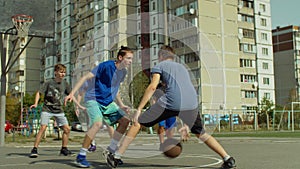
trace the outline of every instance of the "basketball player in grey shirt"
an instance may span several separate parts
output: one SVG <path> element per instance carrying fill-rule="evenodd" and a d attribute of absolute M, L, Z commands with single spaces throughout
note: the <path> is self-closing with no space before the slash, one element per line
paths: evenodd
<path fill-rule="evenodd" d="M 227 153 L 215 138 L 206 133 L 203 127 L 198 108 L 198 100 L 196 91 L 191 81 L 188 70 L 181 64 L 175 62 L 174 59 L 175 56 L 174 51 L 170 46 L 162 46 L 158 54 L 160 63 L 153 67 L 151 71 L 151 82 L 148 86 L 132 119 L 133 123 L 117 152 L 115 153 L 113 158 L 108 158 L 108 161 L 119 160 L 124 153 L 128 146 L 136 136 L 141 126 L 150 127 L 163 120 L 165 120 L 171 117 L 177 116 L 190 128 L 192 133 L 193 133 L 200 139 L 210 148 L 223 158 L 224 162 L 221 168 L 234 168 L 236 167 L 234 158 L 227 154 Z M 154 93 L 159 83 L 163 83 L 166 87 L 165 94 L 159 98 L 157 102 L 150 107 L 142 114 L 142 110 Z"/>

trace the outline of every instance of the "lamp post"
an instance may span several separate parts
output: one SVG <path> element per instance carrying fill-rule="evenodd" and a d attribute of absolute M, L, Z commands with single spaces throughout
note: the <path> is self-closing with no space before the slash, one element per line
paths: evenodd
<path fill-rule="evenodd" d="M 15 88 L 16 91 L 20 91 L 20 100 L 21 106 L 20 111 L 21 115 L 20 113 L 21 126 L 20 126 L 23 131 L 23 85 L 24 81 L 20 81 L 20 86 L 16 85 Z"/>
<path fill-rule="evenodd" d="M 257 106 L 257 111 L 254 112 L 254 129 L 257 130 L 257 124 L 258 126 L 257 122 L 258 124 L 258 118 L 257 117 L 259 109 L 260 109 L 259 104 L 259 96 L 258 83 L 256 80 L 253 84 L 253 85 L 257 92 L 256 96 L 257 100 L 257 104 L 256 102 Z"/>

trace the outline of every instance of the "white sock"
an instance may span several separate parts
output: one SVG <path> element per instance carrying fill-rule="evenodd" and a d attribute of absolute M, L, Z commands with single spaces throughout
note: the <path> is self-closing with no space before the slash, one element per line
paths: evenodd
<path fill-rule="evenodd" d="M 110 145 L 109 144 L 110 149 L 115 150 L 117 149 L 118 145 L 118 141 L 114 139 L 112 139 Z"/>
<path fill-rule="evenodd" d="M 85 156 L 86 156 L 88 149 L 84 148 L 81 148 L 79 154 Z"/>
<path fill-rule="evenodd" d="M 227 161 L 231 156 L 230 155 L 226 155 L 223 159 L 225 161 Z"/>
<path fill-rule="evenodd" d="M 92 140 L 91 144 L 94 145 L 96 145 L 95 140 Z"/>
<path fill-rule="evenodd" d="M 121 155 L 117 150 L 114 155 L 115 158 L 117 159 L 121 159 Z"/>

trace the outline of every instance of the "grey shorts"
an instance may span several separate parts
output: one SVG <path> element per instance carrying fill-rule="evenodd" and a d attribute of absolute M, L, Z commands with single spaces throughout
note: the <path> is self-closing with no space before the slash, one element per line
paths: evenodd
<path fill-rule="evenodd" d="M 65 115 L 65 113 L 53 113 L 42 111 L 44 112 L 41 112 L 40 120 L 40 124 L 43 125 L 47 125 L 47 127 L 49 123 L 51 118 L 54 117 L 58 126 L 60 127 L 65 125 L 69 125 L 68 121 Z"/>

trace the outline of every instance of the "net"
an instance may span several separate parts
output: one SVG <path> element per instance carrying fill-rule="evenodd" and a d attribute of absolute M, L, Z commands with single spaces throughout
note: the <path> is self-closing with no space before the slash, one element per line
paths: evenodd
<path fill-rule="evenodd" d="M 20 14 L 21 15 L 16 15 L 12 16 L 12 21 L 14 25 L 18 32 L 18 37 L 23 38 L 27 36 L 28 36 L 28 32 L 30 27 L 33 22 L 33 17 L 28 15 Z"/>

